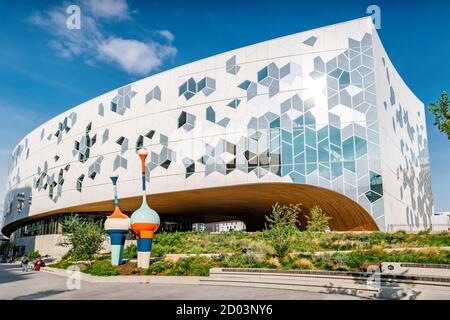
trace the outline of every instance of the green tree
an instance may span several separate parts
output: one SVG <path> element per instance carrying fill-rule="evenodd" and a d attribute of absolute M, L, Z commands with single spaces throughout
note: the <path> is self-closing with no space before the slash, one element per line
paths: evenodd
<path fill-rule="evenodd" d="M 64 240 L 59 244 L 63 246 L 70 246 L 69 256 L 73 259 L 78 260 L 92 260 L 95 255 L 98 254 L 101 249 L 105 234 L 102 224 L 99 222 L 90 222 L 76 215 L 65 218 L 63 222 L 63 230 Z"/>
<path fill-rule="evenodd" d="M 307 223 L 306 230 L 310 232 L 324 232 L 328 227 L 329 229 L 329 222 L 332 218 L 325 213 L 320 206 L 316 205 L 314 205 L 311 209 L 309 213 L 306 217 L 308 221 Z"/>
<path fill-rule="evenodd" d="M 8 240 L 9 241 L 2 241 L 0 244 L 0 255 L 6 255 L 10 253 L 14 247 L 14 243 L 12 241 Z"/>
<path fill-rule="evenodd" d="M 277 258 L 283 259 L 290 250 L 291 246 L 292 238 L 298 231 L 298 217 L 301 211 L 300 204 L 280 205 L 279 203 L 275 203 L 272 207 L 272 212 L 265 217 L 267 222 L 266 225 L 266 230 L 264 230 L 264 236 L 269 243 L 274 248 Z"/>
<path fill-rule="evenodd" d="M 275 203 L 272 207 L 272 211 L 270 215 L 265 215 L 266 223 L 266 229 L 270 229 L 274 227 L 287 226 L 291 226 L 295 227 L 300 224 L 298 218 L 301 212 L 300 204 L 289 204 L 288 206 L 284 205 L 280 205 L 279 203 Z"/>
<path fill-rule="evenodd" d="M 447 134 L 449 141 L 450 139 L 450 120 L 449 101 L 447 92 L 443 91 L 439 100 L 435 103 L 433 103 L 428 106 L 428 110 L 435 116 L 435 121 L 434 125 L 437 125 L 440 131 Z"/>

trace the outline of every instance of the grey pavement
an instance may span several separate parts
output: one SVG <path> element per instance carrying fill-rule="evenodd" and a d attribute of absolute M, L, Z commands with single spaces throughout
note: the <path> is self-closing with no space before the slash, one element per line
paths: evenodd
<path fill-rule="evenodd" d="M 151 300 L 178 299 L 206 300 L 210 299 L 227 300 L 265 299 L 296 300 L 324 300 L 360 299 L 356 297 L 346 295 L 264 288 L 236 287 L 215 286 L 211 285 L 172 284 L 124 283 L 96 283 L 81 281 L 81 289 L 69 290 L 66 284 L 68 278 L 45 272 L 33 272 L 23 273 L 18 264 L 0 264 L 0 299 L 44 299 L 67 300 L 78 299 L 82 300 L 105 299 L 123 299 L 130 300 L 147 299 Z"/>

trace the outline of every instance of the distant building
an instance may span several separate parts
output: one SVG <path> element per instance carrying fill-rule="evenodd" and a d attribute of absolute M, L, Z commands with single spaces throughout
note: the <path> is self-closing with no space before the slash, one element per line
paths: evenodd
<path fill-rule="evenodd" d="M 245 223 L 241 221 L 234 220 L 232 221 L 226 221 L 215 223 L 211 223 L 205 224 L 205 227 L 206 231 L 213 232 L 224 232 L 237 231 L 241 231 L 246 230 L 246 226 Z"/>
<path fill-rule="evenodd" d="M 205 224 L 203 223 L 194 223 L 192 226 L 192 231 L 198 232 L 202 232 L 206 230 Z"/>
<path fill-rule="evenodd" d="M 450 212 L 436 212 L 432 217 L 432 230 L 435 231 L 450 231 Z"/>

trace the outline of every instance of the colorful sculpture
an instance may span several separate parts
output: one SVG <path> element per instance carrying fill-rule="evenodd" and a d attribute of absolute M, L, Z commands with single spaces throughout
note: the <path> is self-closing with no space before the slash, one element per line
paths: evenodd
<path fill-rule="evenodd" d="M 145 168 L 145 160 L 148 154 L 147 149 L 141 148 L 138 152 L 142 166 L 142 181 L 143 197 L 141 206 L 131 216 L 131 229 L 136 232 L 137 236 L 138 262 L 138 267 L 146 269 L 149 267 L 150 259 L 150 255 L 154 233 L 159 228 L 160 222 L 160 218 L 156 211 L 155 211 L 148 206 L 146 199 L 146 191 Z"/>
<path fill-rule="evenodd" d="M 118 201 L 117 190 L 117 185 L 118 175 L 112 175 L 111 180 L 113 184 L 114 192 L 114 200 L 115 208 L 112 215 L 108 216 L 105 222 L 105 229 L 110 236 L 111 244 L 111 261 L 112 265 L 116 266 L 122 263 L 123 252 L 126 234 L 127 234 L 130 228 L 130 218 L 126 215 L 122 213 L 119 207 Z"/>

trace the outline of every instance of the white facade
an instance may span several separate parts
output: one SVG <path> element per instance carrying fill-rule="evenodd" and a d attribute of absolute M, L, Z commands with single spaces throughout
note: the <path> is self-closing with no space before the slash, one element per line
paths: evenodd
<path fill-rule="evenodd" d="M 222 221 L 224 222 L 214 223 L 210 223 L 206 225 L 206 230 L 213 232 L 220 232 L 241 231 L 245 231 L 246 229 L 245 223 L 241 221 Z"/>
<path fill-rule="evenodd" d="M 152 179 L 148 190 L 153 194 L 213 187 L 268 182 L 310 184 L 337 191 L 360 204 L 373 217 L 380 230 L 410 229 L 415 231 L 431 225 L 432 203 L 428 158 L 424 106 L 405 85 L 387 57 L 370 18 L 363 18 L 275 39 L 224 53 L 151 76 L 95 98 L 67 111 L 43 124 L 25 137 L 14 150 L 11 157 L 3 232 L 7 234 L 12 231 L 11 223 L 58 210 L 112 199 L 109 175 L 114 171 L 120 175 L 118 186 L 121 199 L 140 195 L 140 164 L 135 147 L 144 146 L 150 151 L 147 168 Z"/>
<path fill-rule="evenodd" d="M 445 231 L 450 231 L 450 212 L 439 212 L 441 213 L 437 213 L 432 216 L 432 231 L 440 232 Z"/>

